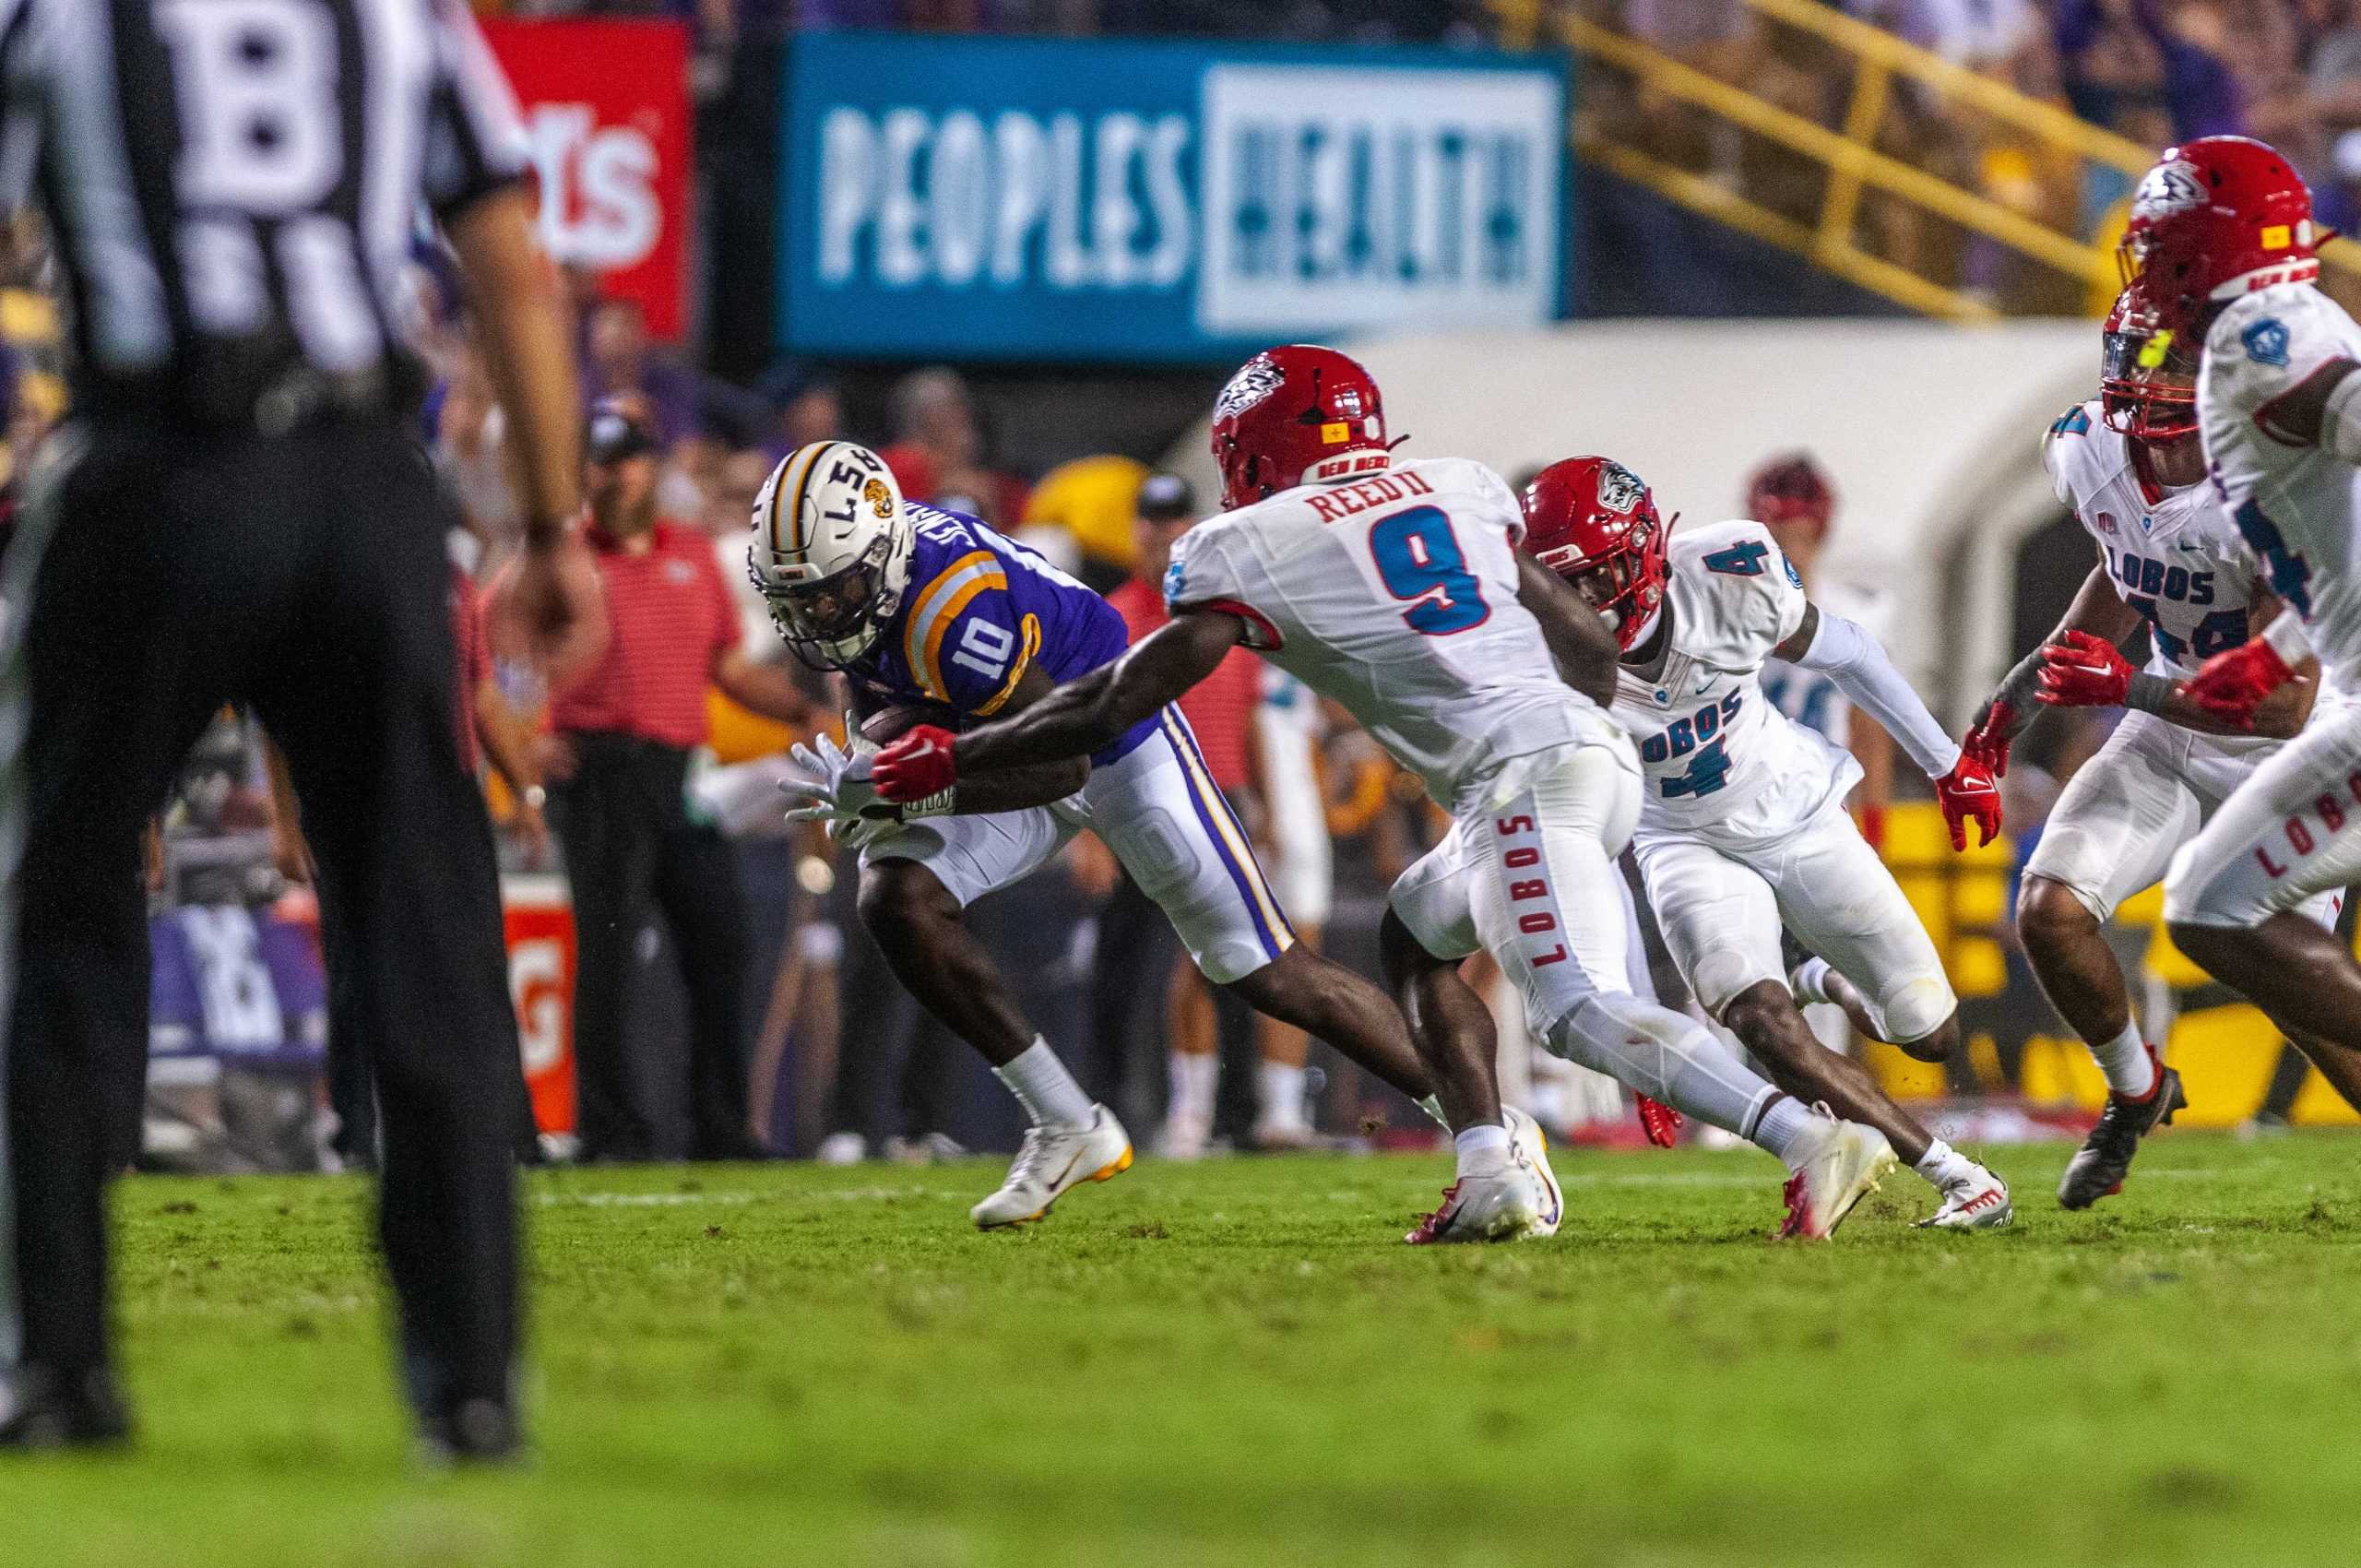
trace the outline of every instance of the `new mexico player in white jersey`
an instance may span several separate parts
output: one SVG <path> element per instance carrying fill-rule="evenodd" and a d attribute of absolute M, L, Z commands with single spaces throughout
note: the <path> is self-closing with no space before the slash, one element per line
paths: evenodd
<path fill-rule="evenodd" d="M 2250 724 L 2267 695 L 2292 679 L 2308 652 L 2317 651 L 2329 692 L 2361 691 L 2361 327 L 2314 287 L 2319 267 L 2309 193 L 2291 166 L 2269 147 L 2242 137 L 2205 137 L 2167 150 L 2136 190 L 2121 254 L 2163 330 L 2203 342 L 2196 393 L 2199 428 L 2218 496 L 2283 610 L 2257 638 L 2210 658 L 2185 689 L 2191 702 L 2235 725 Z M 2361 968 L 2340 941 L 2298 911 L 2312 899 L 2361 875 L 2361 705 L 2326 705 L 2303 732 L 2260 764 L 2167 869 L 2165 909 L 2174 941 L 2215 976 L 2247 994 L 2319 1060 L 2347 1068 L 2361 1042 Z"/>
<path fill-rule="evenodd" d="M 1965 748 L 2005 774 L 2011 742 L 2043 704 L 2130 707 L 2104 745 L 2073 777 L 2053 810 L 2023 873 L 2016 913 L 2020 940 L 2045 994 L 2093 1052 L 2110 1087 L 2106 1108 L 2059 1182 L 2060 1206 L 2080 1210 L 2120 1189 L 2142 1137 L 2186 1103 L 2181 1083 L 2131 1016 L 2127 982 L 2101 929 L 2123 901 L 2161 880 L 2171 859 L 2283 739 L 2300 731 L 2311 708 L 2316 666 L 2275 694 L 2248 735 L 2207 716 L 2180 689 L 2207 658 L 2246 643 L 2250 628 L 2277 610 L 2207 478 L 2195 412 L 2196 350 L 2175 349 L 2135 291 L 2126 290 L 2105 324 L 2100 398 L 2071 408 L 2050 426 L 2042 453 L 2058 496 L 2092 537 L 2099 558 L 2056 630 L 2013 670 L 1981 711 Z M 2136 672 L 2116 646 L 2145 622 L 2151 651 L 2145 669 Z M 2323 891 L 2301 907 L 2306 917 L 2332 928 L 2340 895 Z"/>
<path fill-rule="evenodd" d="M 1928 1225 L 1974 1229 L 2008 1223 L 2011 1210 L 2006 1186 L 1893 1105 L 1862 1064 L 1820 1045 L 1797 1001 L 1839 1001 L 1863 1032 L 1933 1062 L 1957 1048 L 1956 1002 L 1934 946 L 1895 882 L 1844 807 L 1861 770 L 1850 753 L 1776 710 L 1762 690 L 1761 669 L 1774 656 L 1829 677 L 1906 750 L 1933 780 L 1956 846 L 1973 817 L 1987 843 L 1999 828 L 1998 795 L 1981 765 L 1964 755 L 1865 632 L 1809 602 L 1797 571 L 1761 524 L 1741 519 L 1670 535 L 1643 483 L 1619 463 L 1586 456 L 1545 468 L 1525 493 L 1525 549 L 1612 621 L 1620 653 L 1612 714 L 1636 739 L 1646 780 L 1633 849 L 1664 940 L 1698 1003 L 1750 1049 L 1781 1087 L 1877 1126 L 1942 1198 Z M 1782 922 L 1814 954 L 1790 979 L 1782 957 Z"/>
<path fill-rule="evenodd" d="M 1513 1237 L 1531 1230 L 1541 1196 L 1509 1148 L 1494 1079 L 1492 1023 L 1456 964 L 1482 945 L 1523 990 L 1530 1023 L 1551 1049 L 1710 1123 L 1751 1138 L 1789 1165 L 1787 1233 L 1826 1236 L 1893 1161 L 1878 1131 L 1816 1112 L 1751 1073 L 1695 1022 L 1631 997 L 1624 973 L 1625 925 L 1611 865 L 1639 813 L 1639 771 L 1629 740 L 1594 700 L 1610 695 L 1615 646 L 1596 615 L 1513 547 L 1523 525 L 1508 486 L 1482 465 L 1448 458 L 1394 464 L 1376 385 L 1356 362 L 1330 350 L 1290 345 L 1250 361 L 1220 394 L 1212 431 L 1228 513 L 1182 536 L 1165 586 L 1174 619 L 1108 669 L 1062 686 L 1018 717 L 957 735 L 916 731 L 878 756 L 874 778 L 887 799 L 919 798 L 961 777 L 1084 754 L 1209 673 L 1230 648 L 1244 643 L 1351 712 L 1456 818 L 1451 837 L 1397 884 L 1381 945 L 1456 1135 L 1459 1179 L 1411 1241 Z"/>

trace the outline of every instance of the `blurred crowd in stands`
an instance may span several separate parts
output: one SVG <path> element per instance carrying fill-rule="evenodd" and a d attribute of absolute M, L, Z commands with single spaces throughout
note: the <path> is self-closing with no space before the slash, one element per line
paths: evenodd
<path fill-rule="evenodd" d="M 2343 228 L 2361 219 L 2361 6 L 2349 0 L 1844 0 L 1829 6 L 1885 30 L 1938 57 L 2151 149 L 2202 134 L 2248 133 L 2280 146 L 2308 177 L 2324 220 Z M 2072 237 L 2110 245 L 2134 175 L 2063 152 L 2056 141 L 2003 122 L 1959 96 L 1898 77 L 1869 140 L 1880 151 Z M 1828 129 L 1843 128 L 1857 80 L 1854 53 L 1819 30 L 1774 21 L 1742 0 L 1562 0 L 1568 8 Z M 1823 166 L 1777 144 L 1603 73 L 1593 78 L 1583 110 L 1596 128 L 1722 183 L 1798 223 L 1817 222 L 1826 181 Z M 2016 313 L 2083 313 L 2106 280 L 2066 277 L 1874 188 L 1862 200 L 1856 240 L 1873 255 Z"/>

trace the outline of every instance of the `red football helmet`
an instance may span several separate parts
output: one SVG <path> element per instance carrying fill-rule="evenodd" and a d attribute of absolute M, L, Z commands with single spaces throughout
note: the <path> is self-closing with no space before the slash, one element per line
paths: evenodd
<path fill-rule="evenodd" d="M 1631 470 L 1606 457 L 1588 456 L 1561 460 L 1539 471 L 1521 498 L 1526 531 L 1521 548 L 1575 588 L 1594 609 L 1611 618 L 1619 646 L 1629 651 L 1662 600 L 1667 573 L 1666 547 L 1670 524 L 1661 521 L 1648 488 Z"/>
<path fill-rule="evenodd" d="M 2165 441 L 2189 436 L 2196 431 L 2195 397 L 2198 354 L 2165 330 L 2141 283 L 2123 289 L 2105 322 L 2101 386 L 2104 421 L 2110 429 L 2140 440 Z"/>
<path fill-rule="evenodd" d="M 1767 461 L 1749 479 L 1742 515 L 1771 527 L 1799 525 L 1809 528 L 1815 539 L 1824 538 L 1830 529 L 1836 502 L 1833 486 L 1818 465 L 1808 454 L 1798 452 Z"/>
<path fill-rule="evenodd" d="M 2210 305 L 2273 283 L 2312 280 L 2318 274 L 2317 248 L 2333 233 L 2314 224 L 2309 189 L 2289 162 L 2266 144 L 2244 137 L 2205 137 L 2167 149 L 2137 186 L 2118 258 L 2126 282 L 2139 281 L 2163 329 L 2179 333 L 2196 328 Z"/>
<path fill-rule="evenodd" d="M 1224 509 L 1239 508 L 1302 483 L 1384 469 L 1389 449 L 1378 386 L 1360 364 L 1336 350 L 1314 345 L 1283 345 L 1258 355 L 1235 373 L 1216 400 L 1210 442 L 1222 476 Z"/>

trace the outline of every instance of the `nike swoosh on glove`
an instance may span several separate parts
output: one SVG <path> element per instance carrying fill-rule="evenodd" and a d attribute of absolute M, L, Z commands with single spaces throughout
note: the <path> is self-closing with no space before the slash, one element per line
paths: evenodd
<path fill-rule="evenodd" d="M 2042 649 L 2042 664 L 2038 676 L 2037 701 L 2055 707 L 2119 707 L 2126 701 L 2134 670 L 2115 645 L 2088 633 L 2070 629 Z"/>
<path fill-rule="evenodd" d="M 1974 820 L 1979 828 L 1978 847 L 1988 846 L 2001 831 L 2002 811 L 1994 776 L 1984 763 L 1964 753 L 1950 773 L 1933 782 L 1939 804 L 1948 827 L 1955 852 L 1965 849 L 1965 823 Z"/>

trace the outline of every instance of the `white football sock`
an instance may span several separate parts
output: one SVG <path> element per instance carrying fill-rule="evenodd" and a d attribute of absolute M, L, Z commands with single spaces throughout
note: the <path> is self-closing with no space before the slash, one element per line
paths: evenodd
<path fill-rule="evenodd" d="M 1939 1138 L 1932 1141 L 1927 1152 L 1913 1167 L 1917 1174 L 1940 1190 L 1951 1184 L 1973 1176 L 1976 1168 L 1975 1163 Z"/>
<path fill-rule="evenodd" d="M 2104 1044 L 2092 1044 L 2091 1050 L 2112 1092 L 2133 1100 L 2145 1099 L 2157 1083 L 2155 1064 L 2135 1018 L 2113 1039 Z"/>
<path fill-rule="evenodd" d="M 1782 1160 L 1791 1171 L 1800 1169 L 1810 1151 L 1816 1151 L 1831 1122 L 1790 1096 L 1783 1095 L 1763 1110 L 1750 1137 L 1754 1143 Z"/>
<path fill-rule="evenodd" d="M 1499 1123 L 1481 1123 L 1458 1132 L 1453 1140 L 1459 1175 L 1466 1175 L 1473 1166 L 1487 1163 L 1486 1156 L 1497 1157 L 1510 1146 L 1511 1139 L 1507 1126 Z"/>
<path fill-rule="evenodd" d="M 1187 1120 L 1209 1125 L 1213 1117 L 1219 1061 L 1217 1052 L 1196 1054 L 1171 1052 L 1169 1059 L 1169 1096 L 1167 1113 L 1168 1120 Z"/>
<path fill-rule="evenodd" d="M 1826 991 L 1826 980 L 1832 968 L 1825 959 L 1815 956 L 1808 958 L 1795 969 L 1791 977 L 1791 984 L 1795 1000 L 1800 1004 L 1823 1004 L 1833 1003 L 1835 999 Z"/>
<path fill-rule="evenodd" d="M 1265 1127 L 1300 1128 L 1307 1125 L 1306 1101 L 1306 1068 L 1265 1060 L 1259 1066 L 1259 1121 Z"/>
<path fill-rule="evenodd" d="M 1701 1123 L 1751 1139 L 1775 1154 L 1780 1152 L 1760 1137 L 1755 1120 L 1779 1092 L 1726 1050 L 1708 1028 L 1681 1015 L 1624 992 L 1596 992 L 1584 998 L 1549 1030 L 1545 1042 L 1551 1052 L 1607 1075 Z"/>
<path fill-rule="evenodd" d="M 1018 1100 L 1034 1124 L 1074 1128 L 1089 1126 L 1097 1114 L 1090 1099 L 1040 1036 L 1030 1046 L 1007 1063 L 992 1070 Z"/>

